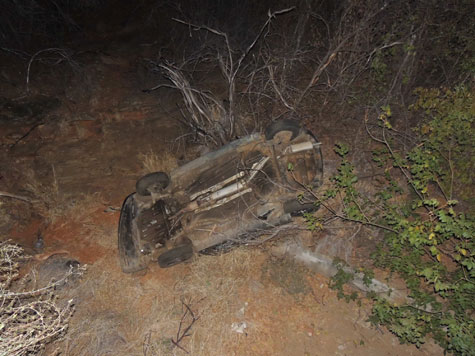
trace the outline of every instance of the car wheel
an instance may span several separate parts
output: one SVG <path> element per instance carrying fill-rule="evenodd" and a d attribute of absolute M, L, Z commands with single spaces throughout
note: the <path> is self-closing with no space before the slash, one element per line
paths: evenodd
<path fill-rule="evenodd" d="M 158 257 L 158 263 L 161 268 L 165 268 L 173 266 L 185 261 L 191 258 L 193 254 L 193 249 L 192 244 L 184 244 L 186 245 L 181 245 L 173 248 L 165 252 Z"/>
<path fill-rule="evenodd" d="M 299 133 L 301 129 L 300 125 L 297 121 L 288 119 L 281 119 L 283 120 L 278 120 L 272 123 L 266 128 L 265 132 L 265 136 L 266 140 L 272 140 L 278 133 L 286 131 L 290 131 L 292 134 L 291 139 L 294 139 Z"/>
<path fill-rule="evenodd" d="M 284 212 L 288 213 L 292 216 L 302 216 L 303 214 L 315 211 L 319 208 L 316 207 L 314 203 L 303 203 L 301 202 L 297 199 L 291 199 L 293 200 L 286 201 L 283 206 Z"/>
<path fill-rule="evenodd" d="M 137 212 L 137 208 L 134 197 L 134 194 L 127 196 L 124 202 L 121 209 L 118 231 L 118 240 L 119 260 L 123 272 L 128 273 L 136 272 L 146 268 L 146 264 L 140 251 L 140 235 L 136 220 Z"/>
<path fill-rule="evenodd" d="M 145 196 L 149 196 L 152 192 L 157 193 L 166 188 L 169 184 L 170 180 L 167 174 L 163 172 L 153 172 L 155 173 L 150 173 L 142 177 L 137 181 L 136 186 L 136 191 L 138 195 Z"/>

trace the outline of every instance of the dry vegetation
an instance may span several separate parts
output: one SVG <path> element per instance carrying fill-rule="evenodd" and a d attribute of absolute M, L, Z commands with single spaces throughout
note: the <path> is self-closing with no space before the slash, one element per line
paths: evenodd
<path fill-rule="evenodd" d="M 88 194 L 84 193 L 74 194 L 64 191 L 60 187 L 54 166 L 51 166 L 51 173 L 49 177 L 38 177 L 34 170 L 30 169 L 26 170 L 24 177 L 24 186 L 29 195 L 33 197 L 29 200 L 32 204 L 33 210 L 43 218 L 45 226 L 53 224 L 59 219 L 66 219 L 70 222 L 80 222 L 84 223 L 88 216 L 92 213 L 90 209 L 99 205 L 105 205 L 104 200 L 99 192 Z"/>
<path fill-rule="evenodd" d="M 143 168 L 141 173 L 144 175 L 150 173 L 159 171 L 168 172 L 177 167 L 177 161 L 175 157 L 168 151 L 158 153 L 152 150 L 148 152 L 139 154 L 138 159 L 142 163 Z"/>
<path fill-rule="evenodd" d="M 1 307 L 0 322 L 0 330 L 1 334 L 0 343 L 1 355 L 20 356 L 36 353 L 45 347 L 49 343 L 64 335 L 74 310 L 74 300 L 57 302 L 55 289 L 67 282 L 71 277 L 82 273 L 82 269 L 78 270 L 72 267 L 58 280 L 52 281 L 40 289 L 28 289 L 22 288 L 29 276 L 25 276 L 19 281 L 20 263 L 27 258 L 24 253 L 22 248 L 7 241 L 0 243 L 0 303 Z"/>
<path fill-rule="evenodd" d="M 183 279 L 148 277 L 133 276 L 129 278 L 116 275 L 111 269 L 109 260 L 103 260 L 97 263 L 92 271 L 85 277 L 76 296 L 81 299 L 86 298 L 90 301 L 87 306 L 80 306 L 77 312 L 77 318 L 72 321 L 66 341 L 64 345 L 67 353 L 73 355 L 98 355 L 113 352 L 118 354 L 158 356 L 165 355 L 183 355 L 188 354 L 209 356 L 231 354 L 243 338 L 259 342 L 259 326 L 248 324 L 246 330 L 248 337 L 233 330 L 233 326 L 245 321 L 246 297 L 241 293 L 249 287 L 249 281 L 260 276 L 259 265 L 251 263 L 262 256 L 257 251 L 238 249 L 220 256 L 202 256 L 187 264 L 179 267 Z M 170 277 L 173 273 L 169 271 L 161 271 Z M 124 305 L 128 305 L 127 310 L 122 309 Z"/>
<path fill-rule="evenodd" d="M 248 285 L 251 275 L 248 271 L 253 267 L 251 263 L 252 259 L 256 254 L 244 249 L 238 249 L 226 255 L 216 256 L 202 256 L 190 265 L 190 270 L 184 279 L 177 282 L 173 295 L 162 293 L 159 297 L 152 327 L 148 330 L 145 347 L 149 349 L 148 355 L 168 355 L 173 349 L 178 354 L 183 354 L 183 350 L 179 351 L 170 340 L 177 340 L 177 333 L 180 328 L 183 333 L 193 320 L 189 313 L 183 318 L 186 312 L 186 305 L 190 308 L 198 319 L 189 330 L 189 336 L 184 338 L 180 346 L 191 354 L 196 355 L 206 355 L 210 356 L 228 354 L 237 341 L 238 335 L 232 329 L 232 324 L 243 322 L 244 312 L 240 313 L 241 308 L 245 308 L 244 302 L 240 293 L 243 287 Z M 255 338 L 258 334 L 257 326 L 249 325 L 246 331 Z"/>
<path fill-rule="evenodd" d="M 25 179 L 26 184 L 25 188 L 32 194 L 34 198 L 33 202 L 35 210 L 42 216 L 49 221 L 54 221 L 59 216 L 63 215 L 64 210 L 68 204 L 67 203 L 67 197 L 59 191 L 59 186 L 54 167 L 54 166 L 51 167 L 52 179 L 49 181 L 45 181 L 39 178 L 35 172 L 31 169 L 25 172 Z"/>
<path fill-rule="evenodd" d="M 306 122 L 316 133 L 326 135 L 326 159 L 332 158 L 331 145 L 338 139 L 349 141 L 355 154 L 355 163 L 368 180 L 358 186 L 369 195 L 375 192 L 377 175 L 368 153 L 373 148 L 362 135 L 378 127 L 382 107 L 390 104 L 398 114 L 391 124 L 397 129 L 394 140 L 402 155 L 414 145 L 412 127 L 418 118 L 405 111 L 415 85 L 432 86 L 473 83 L 473 60 L 470 49 L 473 44 L 473 27 L 470 23 L 468 1 L 454 5 L 431 0 L 417 2 L 396 2 L 377 0 L 335 2 L 302 0 L 290 5 L 287 1 L 268 2 L 240 1 L 224 6 L 225 1 L 188 1 L 187 6 L 145 0 L 131 10 L 124 6 L 126 16 L 111 27 L 111 34 L 135 25 L 140 33 L 140 46 L 154 49 L 140 61 L 148 63 L 150 91 L 158 98 L 169 88 L 177 90 L 183 100 L 178 106 L 179 120 L 187 130 L 184 136 L 196 147 L 196 143 L 215 148 L 250 132 L 262 129 L 268 121 L 289 117 Z M 142 276 L 123 277 L 115 261 L 117 206 L 104 215 L 105 208 L 111 208 L 101 193 L 71 193 L 62 187 L 52 164 L 44 171 L 24 170 L 18 182 L 28 199 L 25 204 L 41 217 L 50 234 L 61 236 L 52 242 L 68 244 L 81 257 L 96 253 L 92 270 L 72 295 L 79 300 L 77 317 L 71 318 L 73 307 L 66 294 L 58 301 L 54 288 L 73 272 L 41 289 L 26 289 L 18 273 L 25 256 L 21 248 L 3 241 L 0 245 L 0 355 L 28 355 L 42 351 L 47 343 L 65 335 L 61 350 L 67 356 L 112 354 L 145 356 L 178 355 L 231 355 L 272 353 L 272 345 L 258 346 L 271 339 L 268 326 L 248 322 L 243 334 L 236 332 L 245 320 L 247 294 L 262 272 L 255 261 L 262 257 L 259 251 L 242 248 L 221 256 L 201 256 L 191 263 L 177 267 L 177 275 L 162 271 L 161 278 Z M 17 93 L 34 92 L 40 78 L 56 75 L 65 81 L 81 65 L 78 55 L 95 53 L 92 65 L 98 71 L 82 72 L 88 81 L 98 80 L 97 89 L 105 84 L 98 54 L 88 48 L 67 49 L 62 37 L 81 31 L 78 19 L 96 12 L 88 25 L 99 28 L 101 17 L 122 16 L 102 0 L 61 1 L 7 0 L 0 4 L 0 34 L 6 40 L 0 47 L 1 53 L 23 62 L 24 68 Z M 158 171 L 168 172 L 178 165 L 177 157 L 167 149 L 159 152 L 146 145 L 133 153 L 134 167 L 127 159 L 107 162 L 111 167 L 123 165 L 114 173 L 111 192 L 124 183 L 142 174 Z M 372 238 L 372 232 L 325 216 L 324 235 L 316 249 L 348 259 L 357 252 L 353 243 L 362 233 Z M 121 117 L 116 100 L 106 101 L 120 87 L 115 80 L 127 70 L 113 65 L 111 93 L 90 92 L 84 107 L 99 107 L 102 99 L 107 107 L 100 115 L 102 139 L 116 140 L 113 129 Z M 68 82 L 66 87 L 71 118 L 62 117 L 58 127 L 65 137 L 80 101 Z M 13 227 L 10 204 L 3 200 L 0 204 L 0 226 Z M 263 310 L 268 324 L 273 323 L 263 302 L 255 301 Z M 130 46 L 130 64 L 137 60 L 137 48 Z M 12 145 L 20 147 L 35 127 Z M 329 159 L 325 167 L 334 174 L 337 165 Z M 155 36 L 148 42 L 141 37 L 148 29 Z M 99 41 L 109 42 L 103 31 L 98 30 Z M 342 203 L 331 207 L 339 214 L 344 207 Z M 135 22 L 132 14 L 147 14 Z M 1 68 L 0 78 L 10 78 Z M 156 38 L 156 33 L 165 33 L 166 38 Z M 285 299 L 277 305 L 286 309 Z"/>

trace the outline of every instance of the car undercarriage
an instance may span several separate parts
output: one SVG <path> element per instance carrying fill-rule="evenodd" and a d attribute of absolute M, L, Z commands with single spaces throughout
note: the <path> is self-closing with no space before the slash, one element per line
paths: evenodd
<path fill-rule="evenodd" d="M 320 144 L 313 134 L 291 119 L 274 122 L 263 134 L 257 133 L 239 139 L 182 166 L 169 173 L 159 172 L 150 173 L 137 181 L 136 192 L 127 197 L 122 207 L 119 225 L 119 253 L 122 270 L 126 272 L 134 272 L 144 269 L 152 260 L 157 260 L 161 267 L 169 267 L 188 259 L 196 252 L 205 253 L 228 246 L 245 243 L 257 237 L 259 233 L 289 223 L 296 214 L 315 209 L 315 205 L 302 199 L 309 190 L 316 188 L 322 184 L 323 166 Z"/>

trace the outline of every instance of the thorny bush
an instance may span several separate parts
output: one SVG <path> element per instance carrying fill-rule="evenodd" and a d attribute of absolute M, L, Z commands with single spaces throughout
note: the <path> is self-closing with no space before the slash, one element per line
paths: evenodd
<path fill-rule="evenodd" d="M 473 132 L 475 109 L 472 88 L 460 87 L 453 90 L 427 89 L 417 89 L 418 101 L 410 108 L 424 117 L 416 132 L 416 138 L 412 149 L 405 153 L 398 148 L 394 139 L 396 131 L 389 122 L 392 114 L 389 106 L 383 107 L 378 118 L 379 124 L 378 132 L 367 130 L 380 147 L 373 151 L 373 158 L 384 174 L 385 182 L 373 197 L 358 191 L 358 179 L 355 168 L 347 158 L 348 148 L 343 144 L 336 145 L 336 152 L 343 158 L 337 173 L 332 179 L 332 187 L 324 192 L 321 197 L 314 194 L 317 199 L 316 203 L 329 207 L 338 199 L 342 207 L 341 212 L 330 211 L 339 218 L 383 230 L 384 236 L 372 256 L 375 267 L 386 269 L 404 279 L 409 293 L 406 302 L 400 305 L 391 303 L 382 298 L 374 296 L 373 312 L 369 320 L 375 324 L 385 325 L 404 343 L 423 344 L 427 337 L 431 337 L 448 352 L 458 355 L 473 355 L 475 348 L 475 325 L 474 318 L 475 296 L 475 220 L 473 213 L 473 188 L 472 177 L 475 159 L 474 153 L 475 139 Z M 314 226 L 318 225 L 317 217 L 307 217 L 307 222 Z M 331 284 L 341 292 L 341 283 L 334 279 Z"/>
<path fill-rule="evenodd" d="M 75 269 L 71 268 L 59 281 L 51 281 L 47 286 L 40 289 L 28 290 L 17 290 L 22 281 L 19 277 L 19 272 L 21 261 L 26 259 L 22 248 L 7 241 L 0 243 L 0 356 L 19 356 L 30 355 L 41 350 L 49 343 L 64 335 L 67 328 L 74 309 L 72 299 L 61 306 L 55 294 L 55 289 L 72 276 L 82 274 L 83 268 Z"/>

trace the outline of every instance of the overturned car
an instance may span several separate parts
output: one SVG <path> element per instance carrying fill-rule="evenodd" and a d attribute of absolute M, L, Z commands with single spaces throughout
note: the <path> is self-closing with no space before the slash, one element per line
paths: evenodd
<path fill-rule="evenodd" d="M 320 143 L 312 133 L 292 120 L 280 120 L 272 123 L 263 134 L 257 133 L 239 139 L 167 173 L 163 172 L 149 173 L 136 182 L 136 192 L 126 198 L 121 209 L 118 233 L 118 248 L 122 272 L 131 273 L 144 269 L 154 259 L 162 267 L 169 267 L 191 258 L 194 253 L 209 253 L 258 238 L 260 232 L 291 222 L 293 217 L 316 208 L 312 203 L 302 203 L 301 197 L 309 187 L 316 188 L 322 184 L 323 164 Z"/>

